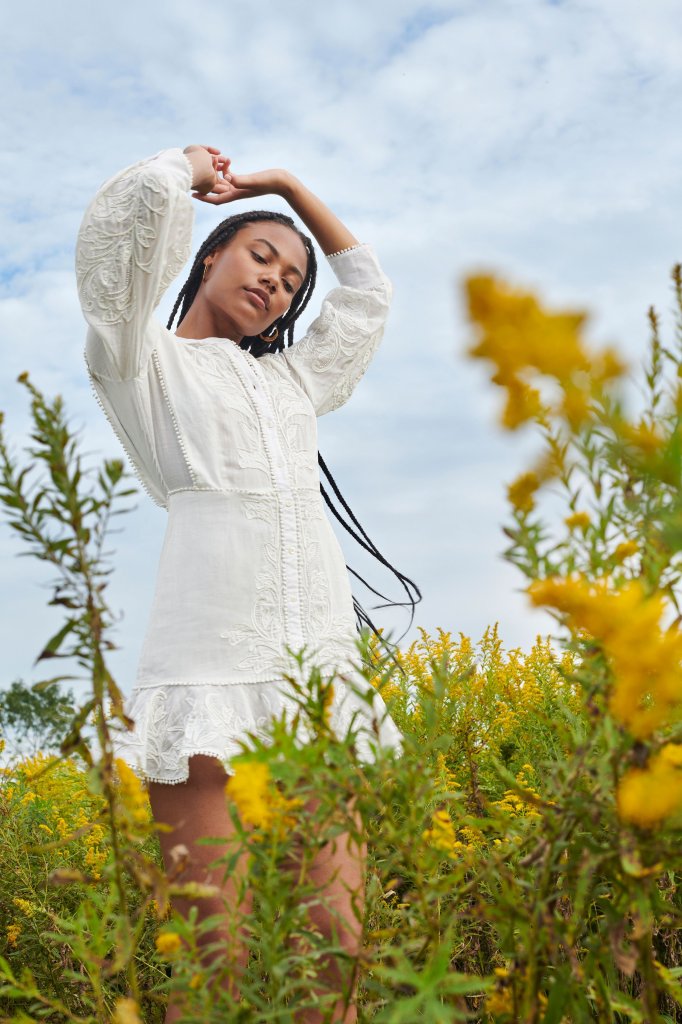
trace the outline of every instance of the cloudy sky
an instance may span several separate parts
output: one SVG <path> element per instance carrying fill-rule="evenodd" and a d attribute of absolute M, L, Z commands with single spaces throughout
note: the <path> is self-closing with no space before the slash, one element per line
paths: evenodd
<path fill-rule="evenodd" d="M 550 624 L 517 593 L 522 579 L 502 561 L 505 484 L 524 466 L 533 442 L 524 435 L 503 436 L 495 425 L 499 404 L 480 367 L 465 360 L 468 332 L 459 289 L 465 273 L 487 267 L 539 290 L 551 303 L 587 306 L 594 340 L 615 341 L 636 365 L 646 340 L 646 308 L 654 302 L 671 328 L 669 270 L 682 256 L 682 21 L 677 0 L 436 0 L 432 3 L 288 0 L 286 4 L 240 0 L 119 0 L 114 4 L 39 1 L 14 7 L 0 41 L 2 114 L 0 223 L 0 401 L 11 436 L 19 443 L 28 423 L 25 395 L 14 379 L 24 369 L 47 394 L 62 393 L 87 450 L 113 456 L 118 447 L 89 390 L 82 360 L 84 329 L 75 294 L 72 250 L 82 211 L 99 184 L 116 170 L 162 148 L 198 142 L 219 146 L 232 157 L 235 172 L 285 165 L 319 193 L 378 254 L 395 287 L 395 301 L 382 349 L 347 407 L 320 421 L 321 449 L 361 521 L 390 559 L 419 583 L 425 596 L 416 621 L 431 631 L 438 626 L 477 637 L 496 620 L 507 646 L 526 645 Z M 125 691 L 132 687 L 166 515 L 142 495 L 117 538 L 112 603 L 121 616 L 114 670 Z M 59 619 L 46 609 L 45 568 L 15 557 L 20 544 L 3 528 L 0 537 L 4 598 L 0 629 L 3 663 L 0 684 L 41 677 L 32 660 Z M 197 205 L 195 237 L 198 244 L 226 210 Z M 334 281 L 325 270 L 316 302 Z"/>

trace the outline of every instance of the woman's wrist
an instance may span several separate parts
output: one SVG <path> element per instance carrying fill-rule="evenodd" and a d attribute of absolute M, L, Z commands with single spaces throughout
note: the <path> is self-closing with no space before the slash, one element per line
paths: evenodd
<path fill-rule="evenodd" d="M 276 193 L 282 197 L 291 205 L 295 204 L 297 195 L 306 190 L 300 181 L 292 174 L 284 169 L 279 172 L 279 179 L 276 186 Z"/>
<path fill-rule="evenodd" d="M 206 148 L 198 145 L 189 145 L 183 151 L 192 168 L 192 189 L 200 193 L 208 192 L 215 183 L 215 171 L 211 155 Z"/>

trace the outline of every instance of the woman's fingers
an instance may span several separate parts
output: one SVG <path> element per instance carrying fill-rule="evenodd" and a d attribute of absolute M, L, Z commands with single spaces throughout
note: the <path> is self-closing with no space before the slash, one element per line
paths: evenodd
<path fill-rule="evenodd" d="M 204 195 L 193 193 L 193 198 L 215 205 L 220 205 L 242 199 L 254 197 L 260 193 L 247 189 L 239 189 L 231 187 L 227 182 L 225 187 L 221 188 L 217 185 L 211 192 Z"/>

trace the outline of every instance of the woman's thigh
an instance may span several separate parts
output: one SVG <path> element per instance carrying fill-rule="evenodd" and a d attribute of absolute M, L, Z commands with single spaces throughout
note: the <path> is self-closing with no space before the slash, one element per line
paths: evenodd
<path fill-rule="evenodd" d="M 189 758 L 189 777 L 186 782 L 175 784 L 149 783 L 149 798 L 155 823 L 170 826 L 169 830 L 160 828 L 158 834 L 166 872 L 173 873 L 180 850 L 173 855 L 174 847 L 186 847 L 187 861 L 185 868 L 173 879 L 178 882 L 195 881 L 220 886 L 230 901 L 234 900 L 236 876 L 224 880 L 225 871 L 222 866 L 210 868 L 210 864 L 233 848 L 235 829 L 229 814 L 225 788 L 228 776 L 220 762 L 215 758 L 203 755 L 195 755 Z M 225 844 L 202 844 L 197 841 L 207 837 L 224 838 Z M 180 910 L 183 900 L 175 900 L 175 904 Z M 242 875 L 245 865 L 235 874 Z"/>

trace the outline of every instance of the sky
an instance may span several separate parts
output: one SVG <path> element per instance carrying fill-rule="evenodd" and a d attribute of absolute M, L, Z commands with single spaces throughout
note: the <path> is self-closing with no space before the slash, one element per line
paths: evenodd
<path fill-rule="evenodd" d="M 506 646 L 527 648 L 552 622 L 527 606 L 520 574 L 503 560 L 506 484 L 528 464 L 535 441 L 529 433 L 504 434 L 497 425 L 501 398 L 487 381 L 485 369 L 465 357 L 473 336 L 464 314 L 461 283 L 467 274 L 488 269 L 535 290 L 550 304 L 590 309 L 590 338 L 616 344 L 635 369 L 645 354 L 648 306 L 655 304 L 669 335 L 672 328 L 670 270 L 682 257 L 682 21 L 677 0 L 450 0 L 446 2 L 264 2 L 123 0 L 107 5 L 38 2 L 14 7 L 0 40 L 0 88 L 3 129 L 0 144 L 0 403 L 9 437 L 20 447 L 28 426 L 27 396 L 15 379 L 24 370 L 48 396 L 60 393 L 92 459 L 121 454 L 91 393 L 82 358 L 85 331 L 77 300 L 73 267 L 75 237 L 85 207 L 101 182 L 118 170 L 163 148 L 198 143 L 218 146 L 232 158 L 234 172 L 285 166 L 323 198 L 361 240 L 371 242 L 394 286 L 394 302 L 381 349 L 347 407 L 320 420 L 320 448 L 356 514 L 388 559 L 418 583 L 424 596 L 408 639 L 439 627 L 477 639 L 496 621 Z M 108 595 L 118 620 L 112 669 L 124 692 L 132 689 L 166 518 L 142 492 L 112 541 L 114 572 Z M 48 607 L 50 574 L 43 565 L 17 556 L 22 547 L 10 530 L 0 526 L 2 686 L 46 675 L 33 660 L 61 619 Z M 196 246 L 227 212 L 196 203 Z M 307 324 L 334 280 L 324 267 Z M 176 291 L 172 286 L 158 313 L 166 314 Z M 402 620 L 377 618 L 395 632 Z M 350 565 L 368 568 L 347 549 Z"/>

